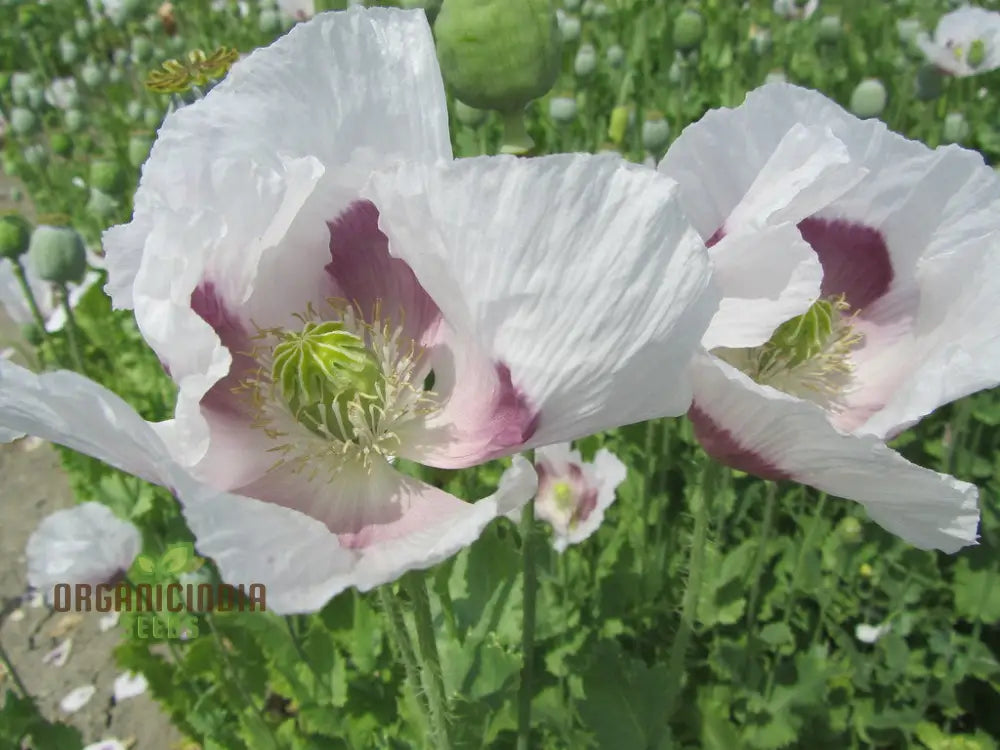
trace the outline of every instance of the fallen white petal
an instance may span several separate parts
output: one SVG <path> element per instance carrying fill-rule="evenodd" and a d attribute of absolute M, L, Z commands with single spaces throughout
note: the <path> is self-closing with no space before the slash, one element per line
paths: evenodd
<path fill-rule="evenodd" d="M 141 673 L 125 672 L 117 677 L 114 682 L 113 691 L 115 702 L 119 703 L 124 700 L 137 696 L 145 692 L 148 686 L 147 680 Z"/>
<path fill-rule="evenodd" d="M 113 611 L 101 617 L 98 624 L 100 632 L 106 632 L 113 628 L 118 624 L 120 617 L 120 613 Z"/>
<path fill-rule="evenodd" d="M 77 711 L 87 704 L 96 692 L 96 687 L 92 684 L 77 687 L 69 693 L 59 702 L 59 709 L 65 713 L 73 713 Z"/>

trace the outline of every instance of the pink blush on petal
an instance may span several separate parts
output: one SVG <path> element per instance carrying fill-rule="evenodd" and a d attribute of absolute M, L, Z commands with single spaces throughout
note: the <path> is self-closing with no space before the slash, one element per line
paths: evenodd
<path fill-rule="evenodd" d="M 727 466 L 764 479 L 777 480 L 793 478 L 771 462 L 755 452 L 741 445 L 731 433 L 713 420 L 696 405 L 692 405 L 688 413 L 693 425 L 696 439 L 710 456 Z"/>

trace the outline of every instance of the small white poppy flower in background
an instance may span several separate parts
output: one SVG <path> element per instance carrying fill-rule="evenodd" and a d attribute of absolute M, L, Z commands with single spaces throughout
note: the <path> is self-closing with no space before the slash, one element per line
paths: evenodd
<path fill-rule="evenodd" d="M 691 400 L 688 364 L 717 306 L 707 251 L 681 211 L 673 181 L 614 156 L 452 159 L 445 95 L 430 29 L 423 11 L 359 8 L 317 16 L 232 67 L 228 77 L 202 99 L 167 116 L 142 173 L 132 222 L 105 233 L 108 291 L 116 308 L 133 307 L 140 330 L 180 387 L 175 420 L 151 426 L 112 393 L 72 373 L 34 374 L 0 362 L 0 426 L 52 439 L 174 490 L 201 554 L 214 559 L 225 582 L 266 584 L 269 609 L 282 613 L 316 610 L 348 585 L 365 591 L 413 569 L 430 567 L 475 540 L 490 521 L 523 506 L 536 492 L 536 475 L 521 457 L 492 496 L 470 504 L 395 470 L 396 458 L 453 470 L 642 420 L 686 412 Z"/>
<path fill-rule="evenodd" d="M 855 636 L 858 641 L 868 644 L 872 644 L 891 631 L 891 624 L 887 622 L 880 625 L 875 626 L 868 624 L 858 624 L 855 629 Z"/>
<path fill-rule="evenodd" d="M 789 19 L 804 20 L 812 16 L 819 7 L 819 0 L 774 0 L 772 7 L 775 13 Z"/>
<path fill-rule="evenodd" d="M 724 299 L 703 343 L 709 352 L 695 361 L 695 401 L 690 413 L 698 440 L 710 455 L 732 467 L 769 479 L 791 479 L 863 504 L 874 521 L 917 546 L 952 552 L 975 542 L 979 518 L 976 486 L 910 463 L 884 443 L 942 405 L 1000 383 L 1000 209 L 1000 177 L 975 153 L 953 145 L 934 150 L 890 132 L 882 122 L 857 119 L 820 94 L 783 83 L 754 90 L 740 108 L 715 110 L 685 130 L 659 167 L 680 183 L 686 210 L 711 247 Z"/>
<path fill-rule="evenodd" d="M 82 708 L 88 703 L 96 692 L 96 687 L 92 684 L 87 684 L 76 688 L 62 698 L 59 704 L 60 710 L 67 714 L 74 713 Z"/>
<path fill-rule="evenodd" d="M 929 61 L 943 72 L 958 77 L 966 77 L 994 70 L 1000 67 L 1000 13 L 973 6 L 965 6 L 942 16 L 935 30 L 933 39 L 924 31 L 916 35 L 916 43 Z"/>
<path fill-rule="evenodd" d="M 130 698 L 140 695 L 145 692 L 148 686 L 147 680 L 141 673 L 125 672 L 118 676 L 115 680 L 113 686 L 113 694 L 115 703 L 119 703 Z"/>
<path fill-rule="evenodd" d="M 538 478 L 538 489 L 535 501 L 535 516 L 551 524 L 554 533 L 553 546 L 560 553 L 570 545 L 580 543 L 595 532 L 603 520 L 606 509 L 614 502 L 617 488 L 625 479 L 627 471 L 625 465 L 609 451 L 603 448 L 598 451 L 592 463 L 584 462 L 578 450 L 571 450 L 569 442 L 536 449 L 534 463 Z"/>
<path fill-rule="evenodd" d="M 28 582 L 42 593 L 50 603 L 55 584 L 96 584 L 109 582 L 127 571 L 141 549 L 142 542 L 140 533 L 134 525 L 118 518 L 105 505 L 95 502 L 87 502 L 46 516 L 29 538 L 27 545 Z"/>

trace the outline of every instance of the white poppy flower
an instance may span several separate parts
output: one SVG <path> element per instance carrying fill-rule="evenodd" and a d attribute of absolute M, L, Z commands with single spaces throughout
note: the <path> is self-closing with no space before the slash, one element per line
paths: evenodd
<path fill-rule="evenodd" d="M 681 183 L 683 200 L 701 234 L 709 238 L 724 299 L 704 345 L 713 353 L 696 359 L 693 417 L 697 437 L 709 453 L 730 466 L 767 478 L 789 478 L 862 503 L 877 523 L 918 546 L 952 552 L 975 541 L 978 522 L 976 487 L 910 463 L 883 443 L 942 405 L 1000 382 L 997 300 L 1000 288 L 1000 180 L 979 155 L 952 145 L 934 150 L 890 132 L 881 121 L 860 121 L 820 94 L 782 83 L 753 91 L 739 109 L 712 111 L 682 134 L 659 167 Z M 788 271 L 807 268 L 799 240 L 764 242 L 784 218 L 794 222 L 824 268 L 819 290 Z M 739 249 L 755 239 L 769 246 L 754 253 Z M 727 241 L 735 246 L 728 256 L 722 252 Z"/>
<path fill-rule="evenodd" d="M 130 698 L 138 696 L 145 692 L 148 686 L 147 680 L 141 673 L 125 672 L 118 676 L 113 683 L 113 694 L 115 703 L 119 703 Z"/>
<path fill-rule="evenodd" d="M 74 689 L 60 700 L 59 706 L 60 710 L 67 714 L 74 713 L 87 704 L 96 692 L 96 687 L 92 684 L 88 684 Z"/>
<path fill-rule="evenodd" d="M 966 77 L 994 70 L 1000 67 L 1000 13 L 966 5 L 941 17 L 935 30 L 933 39 L 924 31 L 916 35 L 916 42 L 929 61 L 946 73 L 959 77 Z"/>
<path fill-rule="evenodd" d="M 560 553 L 570 545 L 580 543 L 593 534 L 603 521 L 605 511 L 614 501 L 617 487 L 625 480 L 627 471 L 625 466 L 614 454 L 603 448 L 598 451 L 592 463 L 584 462 L 578 450 L 571 450 L 569 442 L 536 449 L 535 454 L 535 467 L 538 477 L 538 489 L 535 502 L 535 516 L 551 524 L 554 533 L 553 546 Z"/>
<path fill-rule="evenodd" d="M 66 320 L 65 312 L 56 295 L 53 285 L 39 278 L 27 254 L 20 258 L 28 282 L 45 322 L 46 330 L 51 333 L 59 331 L 65 326 Z M 23 324 L 35 322 L 31 310 L 16 276 L 12 262 L 5 258 L 0 260 L 0 304 L 14 323 Z M 81 283 L 76 285 L 69 285 L 69 302 L 71 307 L 75 307 L 86 292 L 101 277 L 98 271 L 88 271 Z M 88 264 L 99 267 L 102 262 L 96 255 L 88 250 Z"/>
<path fill-rule="evenodd" d="M 535 474 L 522 458 L 492 497 L 470 504 L 396 471 L 396 459 L 453 469 L 657 416 L 684 413 L 691 401 L 687 366 L 717 305 L 704 244 L 682 215 L 672 180 L 613 156 L 564 155 L 535 159 L 496 156 L 452 161 L 444 92 L 430 30 L 422 11 L 356 9 L 319 15 L 241 62 L 203 99 L 168 116 L 143 170 L 133 221 L 105 234 L 110 292 L 117 307 L 134 307 L 139 327 L 180 388 L 175 420 L 150 427 L 113 394 L 67 372 L 34 376 L 7 365 L 0 372 L 0 425 L 48 437 L 174 489 L 203 556 L 214 558 L 227 583 L 265 583 L 268 608 L 281 612 L 314 610 L 348 585 L 367 590 L 412 569 L 429 567 L 471 542 L 492 519 L 521 506 L 535 493 Z"/>
<path fill-rule="evenodd" d="M 801 20 L 807 19 L 813 15 L 819 6 L 819 0 L 808 0 L 804 3 L 797 0 L 774 0 L 773 5 L 773 9 L 775 13 L 786 18 Z"/>
<path fill-rule="evenodd" d="M 858 641 L 868 644 L 872 644 L 876 642 L 883 636 L 891 631 L 891 623 L 885 623 L 880 625 L 875 626 L 867 624 L 858 624 L 855 629 L 855 636 Z"/>
<path fill-rule="evenodd" d="M 44 593 L 51 603 L 53 585 L 64 583 L 69 585 L 106 583 L 128 570 L 142 546 L 141 535 L 134 525 L 118 518 L 105 506 L 96 502 L 88 502 L 47 515 L 29 538 L 26 549 L 29 584 Z"/>

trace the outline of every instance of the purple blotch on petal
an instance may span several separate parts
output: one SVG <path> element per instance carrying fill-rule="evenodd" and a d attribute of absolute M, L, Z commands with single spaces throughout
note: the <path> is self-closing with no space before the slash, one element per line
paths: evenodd
<path fill-rule="evenodd" d="M 232 363 L 228 374 L 212 386 L 202 399 L 202 407 L 231 414 L 243 414 L 252 407 L 232 391 L 241 381 L 257 368 L 257 363 L 249 354 L 252 348 L 247 332 L 239 318 L 229 310 L 213 282 L 204 280 L 191 295 L 191 309 L 211 326 L 232 356 Z"/>
<path fill-rule="evenodd" d="M 753 451 L 743 447 L 731 433 L 714 421 L 696 405 L 692 405 L 688 413 L 693 425 L 695 437 L 709 456 L 727 466 L 764 479 L 775 480 L 791 479 L 791 476 L 772 463 Z"/>
<path fill-rule="evenodd" d="M 492 433 L 490 459 L 509 453 L 511 449 L 517 449 L 529 440 L 536 432 L 540 421 L 540 413 L 532 410 L 522 392 L 515 388 L 512 382 L 510 369 L 504 363 L 498 363 L 496 368 L 499 390 L 490 420 L 488 430 Z"/>
<path fill-rule="evenodd" d="M 709 248 L 713 247 L 716 244 L 723 239 L 725 235 L 724 226 L 720 226 L 705 242 L 706 247 Z"/>
<path fill-rule="evenodd" d="M 816 252 L 823 269 L 821 293 L 825 297 L 843 294 L 851 308 L 855 310 L 867 308 L 888 291 L 894 275 L 888 248 L 881 232 L 865 225 L 841 219 L 826 219 L 811 217 L 799 222 L 798 227 L 803 237 Z"/>

